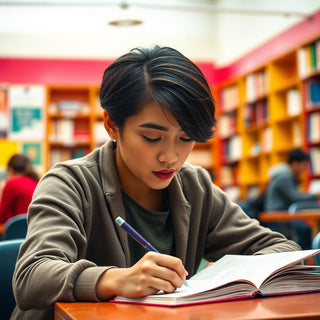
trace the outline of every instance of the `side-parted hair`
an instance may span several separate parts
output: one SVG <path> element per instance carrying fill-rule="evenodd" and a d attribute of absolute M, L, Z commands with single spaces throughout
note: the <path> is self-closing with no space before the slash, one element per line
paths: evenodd
<path fill-rule="evenodd" d="M 146 104 L 156 102 L 163 108 L 167 108 L 172 114 L 183 130 L 192 140 L 199 142 L 205 142 L 213 136 L 216 122 L 215 115 L 215 104 L 208 83 L 199 68 L 190 60 L 176 50 L 168 47 L 155 46 L 151 49 L 136 48 L 120 57 L 105 70 L 100 90 L 100 102 L 103 109 L 107 110 L 110 118 L 121 131 L 127 118 L 140 112 Z"/>

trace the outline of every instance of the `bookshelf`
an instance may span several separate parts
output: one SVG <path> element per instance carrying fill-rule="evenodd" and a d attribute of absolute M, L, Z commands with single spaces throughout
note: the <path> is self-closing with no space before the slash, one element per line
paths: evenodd
<path fill-rule="evenodd" d="M 107 138 L 107 133 L 102 131 L 103 124 L 102 111 L 98 99 L 99 87 L 79 85 L 75 86 L 63 85 L 47 85 L 47 89 L 46 117 L 47 131 L 45 144 L 46 148 L 46 156 L 45 163 L 48 169 L 53 165 L 58 162 L 73 158 L 79 157 L 87 154 L 97 146 L 103 143 Z"/>
<path fill-rule="evenodd" d="M 218 157 L 212 155 L 218 151 L 214 149 L 216 144 L 217 139 L 215 136 L 214 138 L 207 142 L 203 143 L 196 143 L 192 151 L 188 157 L 186 162 L 192 163 L 192 164 L 201 166 L 206 169 L 207 169 L 211 176 L 212 180 L 216 183 L 218 183 L 218 179 L 216 173 L 217 171 L 218 173 L 217 165 L 218 167 L 218 160 L 217 162 Z"/>
<path fill-rule="evenodd" d="M 219 181 L 222 188 L 235 200 L 239 197 L 239 191 L 237 186 L 239 185 L 239 176 L 238 172 L 239 166 L 239 162 L 242 156 L 242 138 L 240 134 L 242 125 L 241 122 L 241 110 L 240 106 L 243 93 L 243 87 L 239 81 L 235 80 L 227 82 L 225 86 L 217 95 L 217 102 L 219 107 L 219 115 L 217 129 L 217 134 L 219 138 L 220 160 Z"/>
<path fill-rule="evenodd" d="M 234 78 L 231 77 L 219 85 L 219 98 L 218 103 L 221 114 L 220 119 L 220 138 L 222 154 L 221 179 L 221 185 L 228 192 L 229 188 L 234 195 L 236 187 L 239 200 L 244 200 L 250 194 L 263 192 L 268 182 L 268 171 L 270 167 L 280 162 L 285 162 L 290 149 L 298 147 L 308 151 L 311 157 L 311 163 L 309 173 L 304 177 L 302 185 L 305 190 L 312 184 L 319 185 L 320 175 L 320 39 L 318 38 L 284 53 Z M 233 157 L 232 153 L 236 153 L 237 156 Z"/>
<path fill-rule="evenodd" d="M 313 189 L 316 185 L 319 190 L 320 182 L 320 39 L 315 39 L 317 40 L 308 43 L 298 50 L 299 72 L 303 82 L 303 93 L 305 118 L 305 134 L 306 146 L 310 154 L 310 170 L 308 177 L 309 189 Z"/>

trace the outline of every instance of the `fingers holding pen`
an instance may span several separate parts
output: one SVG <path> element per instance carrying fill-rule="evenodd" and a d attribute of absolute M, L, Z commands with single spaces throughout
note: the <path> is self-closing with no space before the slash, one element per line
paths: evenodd
<path fill-rule="evenodd" d="M 151 252 L 148 252 L 141 260 L 141 266 L 140 266 L 142 274 L 150 274 L 152 277 L 153 287 L 158 290 L 162 290 L 166 292 L 173 292 L 178 288 L 182 286 L 183 282 L 188 274 L 183 265 L 182 261 L 178 258 L 168 255 Z"/>
<path fill-rule="evenodd" d="M 127 275 L 124 277 L 129 281 L 128 284 L 133 284 L 130 289 L 135 288 L 136 294 L 130 290 L 130 294 L 137 295 L 136 297 L 140 297 L 144 295 L 150 294 L 160 290 L 167 292 L 172 292 L 182 286 L 183 282 L 188 274 L 183 265 L 182 261 L 178 258 L 169 255 L 161 254 L 140 234 L 129 224 L 120 216 L 115 219 L 115 222 L 135 240 L 140 244 L 151 251 L 147 253 L 133 266 L 126 269 Z M 125 296 L 128 296 L 129 292 L 125 292 Z"/>
<path fill-rule="evenodd" d="M 131 281 L 135 283 L 134 288 L 136 297 L 141 297 L 161 290 L 168 293 L 173 292 L 182 285 L 187 273 L 180 259 L 175 257 L 150 251 L 143 256 L 137 263 L 128 269 L 127 281 Z"/>
<path fill-rule="evenodd" d="M 178 288 L 182 286 L 184 280 L 187 274 L 182 262 L 179 258 L 163 254 L 152 252 L 147 252 L 134 266 L 127 268 L 112 268 L 106 271 L 100 278 L 96 286 L 97 296 L 100 300 L 106 300 L 116 295 L 121 295 L 130 298 L 140 298 L 157 292 L 161 290 L 168 293 L 173 292 Z"/>

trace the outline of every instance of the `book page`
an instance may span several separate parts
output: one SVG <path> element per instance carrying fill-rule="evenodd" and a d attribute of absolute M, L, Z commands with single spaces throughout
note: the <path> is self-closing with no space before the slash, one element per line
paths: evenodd
<path fill-rule="evenodd" d="M 268 280 L 262 284 L 261 289 L 262 294 L 270 294 L 286 292 L 297 292 L 320 291 L 320 267 L 309 265 L 295 265 L 290 267 L 290 270 L 284 269 L 284 271 L 281 271 L 268 278 Z"/>
<path fill-rule="evenodd" d="M 320 250 L 306 250 L 300 251 L 286 252 L 252 256 L 238 255 L 227 255 L 222 258 L 209 267 L 204 269 L 186 281 L 188 286 L 184 285 L 173 293 L 165 293 L 160 291 L 156 294 L 137 299 L 131 299 L 119 296 L 116 296 L 112 301 L 149 304 L 178 305 L 199 302 L 229 299 L 233 297 L 244 298 L 252 296 L 255 292 L 260 291 L 260 287 L 263 282 L 271 276 L 278 272 L 283 271 L 283 277 L 292 281 L 292 275 L 298 268 L 294 265 L 303 260 L 320 252 Z M 289 272 L 288 277 L 284 269 L 290 266 L 293 266 L 293 272 Z M 277 275 L 271 282 L 278 280 L 283 283 L 281 275 Z M 316 287 L 320 287 L 318 285 L 319 274 L 317 277 L 312 277 L 312 281 L 316 280 Z M 266 289 L 266 294 L 270 291 Z M 294 277 L 298 276 L 294 274 Z"/>
<path fill-rule="evenodd" d="M 241 255 L 227 255 L 222 258 L 209 267 L 203 270 L 189 279 L 188 283 L 192 288 L 194 280 L 205 280 L 212 285 L 213 284 L 221 284 L 241 280 L 245 280 L 253 283 L 258 289 L 265 279 L 275 272 L 289 265 L 293 265 L 300 261 L 302 261 L 320 251 L 320 250 L 305 250 L 303 251 L 298 251 L 274 253 L 263 255 L 255 255 L 251 256 Z"/>

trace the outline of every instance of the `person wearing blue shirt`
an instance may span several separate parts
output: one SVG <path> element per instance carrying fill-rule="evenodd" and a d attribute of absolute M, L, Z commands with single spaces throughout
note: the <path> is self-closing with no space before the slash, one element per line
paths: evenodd
<path fill-rule="evenodd" d="M 270 169 L 269 173 L 270 181 L 267 187 L 265 195 L 264 206 L 265 211 L 284 211 L 288 210 L 289 206 L 294 203 L 304 201 L 311 201 L 315 202 L 315 206 L 319 195 L 315 194 L 305 193 L 299 191 L 300 176 L 308 169 L 309 163 L 309 156 L 299 148 L 290 150 L 287 163 L 280 163 Z M 297 238 L 297 241 L 303 249 L 310 249 L 311 245 L 311 230 L 309 226 L 302 221 L 296 221 L 289 223 L 289 229 L 295 233 Z M 284 223 L 269 223 L 267 226 L 276 231 L 283 231 Z"/>

